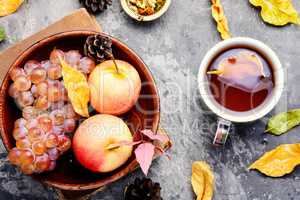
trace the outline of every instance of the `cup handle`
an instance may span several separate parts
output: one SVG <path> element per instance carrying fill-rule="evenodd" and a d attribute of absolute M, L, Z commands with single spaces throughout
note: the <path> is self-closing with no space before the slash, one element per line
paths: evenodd
<path fill-rule="evenodd" d="M 224 146 L 229 135 L 232 124 L 232 122 L 221 118 L 218 121 L 218 125 L 215 136 L 213 143 L 213 145 L 218 146 Z"/>

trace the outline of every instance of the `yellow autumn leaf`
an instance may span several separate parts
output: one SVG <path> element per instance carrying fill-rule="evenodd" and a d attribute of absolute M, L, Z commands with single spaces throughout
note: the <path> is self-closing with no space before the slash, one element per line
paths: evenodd
<path fill-rule="evenodd" d="M 227 39 L 231 37 L 230 31 L 228 26 L 228 22 L 226 16 L 225 16 L 223 8 L 221 4 L 220 0 L 211 0 L 212 4 L 212 8 L 211 6 L 212 11 L 212 15 L 217 24 L 217 30 L 220 32 L 222 40 L 223 39 Z"/>
<path fill-rule="evenodd" d="M 88 104 L 90 96 L 90 92 L 87 80 L 83 73 L 82 73 L 76 69 L 68 65 L 64 60 L 60 60 L 62 68 L 62 73 L 65 87 L 68 93 L 68 96 L 70 100 L 75 112 L 82 116 L 87 117 L 89 117 L 88 106 Z"/>
<path fill-rule="evenodd" d="M 197 200 L 210 200 L 213 198 L 214 184 L 214 176 L 212 171 L 210 167 L 207 163 L 202 161 L 197 161 L 199 162 L 194 162 L 192 166 L 192 183 L 193 189 L 195 193 L 197 196 Z"/>
<path fill-rule="evenodd" d="M 204 173 L 202 171 L 201 167 L 199 167 L 199 164 L 195 163 L 192 166 L 192 176 L 191 180 L 192 186 L 194 191 L 198 198 L 199 196 L 201 200 L 204 192 L 205 186 L 205 180 Z"/>
<path fill-rule="evenodd" d="M 268 176 L 273 177 L 281 177 L 292 172 L 296 166 L 300 164 L 300 144 L 285 144 L 279 146 L 273 150 L 264 154 L 261 158 L 252 164 L 249 168 L 250 169 L 255 169 Z"/>
<path fill-rule="evenodd" d="M 4 16 L 14 13 L 22 4 L 24 0 L 0 0 L 0 16 Z"/>
<path fill-rule="evenodd" d="M 299 16 L 297 12 L 293 6 L 291 0 L 250 0 L 251 4 L 257 7 L 261 7 L 261 15 L 264 21 L 271 24 L 278 26 L 282 26 L 287 24 L 289 23 L 300 24 L 300 21 Z"/>

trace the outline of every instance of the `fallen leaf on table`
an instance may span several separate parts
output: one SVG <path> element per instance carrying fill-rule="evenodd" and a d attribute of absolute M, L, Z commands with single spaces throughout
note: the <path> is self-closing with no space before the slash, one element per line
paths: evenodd
<path fill-rule="evenodd" d="M 264 21 L 271 24 L 278 26 L 283 26 L 289 23 L 300 24 L 300 21 L 299 16 L 297 12 L 293 6 L 291 0 L 250 0 L 251 4 L 257 7 L 261 7 L 261 15 Z"/>
<path fill-rule="evenodd" d="M 300 124 L 300 109 L 295 109 L 287 112 L 281 113 L 272 117 L 269 121 L 268 123 L 266 132 L 268 132 L 275 135 L 280 135 L 290 130 L 296 126 Z"/>
<path fill-rule="evenodd" d="M 70 100 L 75 112 L 82 116 L 87 117 L 89 117 L 88 106 L 90 92 L 88 83 L 86 78 L 83 73 L 82 73 L 76 69 L 68 65 L 64 60 L 60 60 L 62 68 L 62 73 L 65 87 L 68 93 L 68 96 Z"/>
<path fill-rule="evenodd" d="M 196 198 L 201 200 L 205 189 L 205 180 L 204 173 L 202 171 L 201 167 L 198 166 L 198 164 L 194 163 L 192 167 L 192 176 L 191 180 L 192 186 L 194 191 L 197 196 L 198 197 Z"/>
<path fill-rule="evenodd" d="M 214 176 L 212 171 L 210 167 L 207 163 L 202 161 L 197 161 L 199 162 L 194 162 L 192 166 L 192 176 L 191 180 L 193 189 L 194 191 L 197 196 L 197 200 L 210 200 L 213 198 L 214 184 Z"/>
<path fill-rule="evenodd" d="M 22 4 L 24 0 L 0 0 L 0 16 L 6 16 L 15 12 Z"/>
<path fill-rule="evenodd" d="M 221 4 L 220 0 L 211 0 L 212 4 L 212 8 L 211 6 L 212 11 L 212 15 L 215 20 L 217 24 L 217 30 L 220 32 L 222 39 L 227 39 L 231 37 L 230 30 L 229 32 L 228 22 L 226 16 L 225 16 L 223 8 Z"/>
<path fill-rule="evenodd" d="M 279 146 L 273 150 L 264 154 L 261 158 L 253 163 L 249 168 L 250 169 L 255 169 L 268 176 L 273 177 L 281 177 L 292 172 L 296 166 L 300 164 L 300 144 L 285 144 Z"/>
<path fill-rule="evenodd" d="M 6 35 L 4 27 L 0 26 L 0 41 L 1 43 L 4 39 L 5 41 Z"/>

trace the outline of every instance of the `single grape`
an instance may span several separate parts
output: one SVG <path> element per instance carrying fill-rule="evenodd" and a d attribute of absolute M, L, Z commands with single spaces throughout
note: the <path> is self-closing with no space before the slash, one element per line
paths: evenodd
<path fill-rule="evenodd" d="M 13 148 L 13 149 L 9 151 L 8 158 L 10 162 L 14 165 L 20 165 L 20 158 L 19 160 L 21 153 L 21 151 L 16 148 Z"/>
<path fill-rule="evenodd" d="M 53 171 L 55 169 L 56 165 L 56 161 L 51 161 L 49 167 L 47 171 Z"/>
<path fill-rule="evenodd" d="M 62 90 L 60 86 L 61 85 L 57 85 L 56 84 L 52 85 L 49 85 L 48 90 L 48 100 L 51 102 L 56 102 L 61 100 L 62 98 Z"/>
<path fill-rule="evenodd" d="M 78 66 L 80 62 L 81 57 L 81 53 L 80 55 L 79 51 L 75 50 L 72 50 L 68 51 L 65 55 L 65 61 L 70 65 L 74 67 Z"/>
<path fill-rule="evenodd" d="M 58 144 L 58 136 L 55 134 L 52 133 L 48 134 L 45 140 L 45 143 L 47 148 L 53 148 L 57 146 Z"/>
<path fill-rule="evenodd" d="M 55 49 L 51 52 L 50 56 L 50 60 L 52 64 L 60 64 L 60 58 L 63 59 L 65 59 L 65 54 L 62 50 L 56 49 Z"/>
<path fill-rule="evenodd" d="M 58 159 L 60 155 L 60 153 L 57 148 L 53 148 L 48 150 L 48 154 L 51 161 L 52 160 L 53 161 Z"/>
<path fill-rule="evenodd" d="M 28 136 L 29 140 L 33 143 L 33 142 L 40 141 L 42 140 L 44 135 L 43 131 L 40 128 L 36 127 L 32 127 L 34 128 L 30 128 L 28 132 Z"/>
<path fill-rule="evenodd" d="M 33 97 L 37 98 L 39 96 L 37 92 L 37 86 L 36 85 L 32 85 L 31 90 L 30 90 L 33 96 Z"/>
<path fill-rule="evenodd" d="M 31 87 L 31 82 L 26 76 L 22 75 L 21 75 L 17 77 L 14 83 L 15 84 L 15 88 L 19 91 L 26 91 L 30 89 Z"/>
<path fill-rule="evenodd" d="M 28 164 L 30 165 L 23 165 L 21 166 L 21 170 L 24 174 L 29 175 L 33 174 L 35 172 L 35 168 L 33 164 Z"/>
<path fill-rule="evenodd" d="M 48 68 L 47 73 L 48 77 L 51 79 L 56 80 L 61 78 L 62 76 L 62 69 L 60 65 L 58 64 L 53 64 Z"/>
<path fill-rule="evenodd" d="M 21 92 L 19 95 L 16 100 L 18 105 L 23 108 L 27 106 L 31 106 L 33 104 L 34 100 L 34 98 L 31 92 L 29 91 L 23 91 L 25 92 Z"/>
<path fill-rule="evenodd" d="M 51 162 L 49 158 L 48 154 L 44 154 L 40 156 L 36 156 L 35 163 L 35 170 L 39 173 L 46 171 L 49 167 Z"/>
<path fill-rule="evenodd" d="M 48 83 L 45 81 L 38 83 L 36 87 L 37 87 L 37 91 L 38 95 L 43 96 L 47 96 L 48 92 Z"/>
<path fill-rule="evenodd" d="M 60 125 L 64 124 L 65 116 L 64 112 L 61 110 L 53 110 L 50 114 L 50 116 L 55 125 Z"/>
<path fill-rule="evenodd" d="M 61 100 L 62 101 L 53 102 L 51 105 L 51 110 L 61 110 L 63 113 L 63 107 L 64 109 L 65 102 Z"/>
<path fill-rule="evenodd" d="M 69 103 L 70 104 L 66 104 L 63 109 L 64 113 L 66 114 L 66 118 L 71 119 L 77 119 L 78 117 L 78 116 L 75 112 L 72 105 Z"/>
<path fill-rule="evenodd" d="M 64 128 L 65 132 L 71 133 L 75 131 L 76 126 L 76 122 L 75 119 L 66 119 L 64 122 Z"/>
<path fill-rule="evenodd" d="M 53 127 L 50 133 L 52 133 L 56 135 L 62 135 L 64 132 L 64 126 L 63 125 L 61 126 L 53 126 Z"/>
<path fill-rule="evenodd" d="M 23 118 L 27 120 L 29 119 L 36 118 L 38 113 L 37 109 L 35 107 L 31 106 L 28 106 L 24 108 L 22 114 Z"/>
<path fill-rule="evenodd" d="M 19 128 L 14 128 L 13 132 L 13 136 L 15 140 L 19 140 L 26 137 L 28 132 L 26 128 L 24 127 L 17 127 Z"/>
<path fill-rule="evenodd" d="M 17 98 L 18 97 L 20 93 L 17 89 L 15 84 L 13 83 L 12 83 L 9 88 L 8 92 L 9 96 L 13 98 Z"/>
<path fill-rule="evenodd" d="M 28 121 L 23 118 L 21 118 L 17 119 L 14 123 L 14 128 L 25 127 L 25 126 L 27 122 Z"/>
<path fill-rule="evenodd" d="M 47 72 L 44 68 L 40 67 L 37 67 L 39 68 L 35 68 L 34 71 L 33 69 L 30 75 L 30 79 L 32 83 L 37 84 L 45 80 L 47 76 Z"/>
<path fill-rule="evenodd" d="M 84 57 L 80 59 L 79 68 L 79 70 L 83 72 L 84 73 L 88 74 L 92 72 L 92 71 L 95 67 L 95 62 L 91 59 L 87 57 Z"/>
<path fill-rule="evenodd" d="M 22 150 L 19 158 L 20 160 L 20 164 L 23 165 L 28 165 L 33 163 L 35 157 L 33 153 L 29 150 Z"/>
<path fill-rule="evenodd" d="M 37 109 L 42 110 L 47 110 L 50 106 L 51 104 L 48 100 L 47 96 L 40 96 L 34 103 L 34 105 Z"/>
<path fill-rule="evenodd" d="M 32 144 L 32 148 L 33 152 L 37 155 L 43 155 L 47 150 L 47 148 L 44 142 L 42 141 L 38 141 Z"/>
<path fill-rule="evenodd" d="M 13 68 L 9 73 L 10 77 L 14 82 L 17 78 L 17 77 L 23 75 L 21 76 L 25 76 L 25 72 L 23 68 L 15 67 L 17 68 Z"/>
<path fill-rule="evenodd" d="M 58 150 L 62 152 L 63 153 L 70 149 L 71 145 L 71 141 L 70 138 L 64 135 L 60 135 L 59 137 L 58 135 L 59 142 L 58 146 Z"/>
<path fill-rule="evenodd" d="M 32 60 L 28 61 L 24 66 L 24 69 L 27 75 L 30 75 L 33 70 L 38 67 L 40 67 L 40 63 L 38 61 L 34 60 Z"/>
<path fill-rule="evenodd" d="M 50 60 L 43 60 L 45 61 L 41 61 L 40 66 L 41 64 L 41 67 L 47 70 L 51 65 L 51 64 Z"/>
<path fill-rule="evenodd" d="M 46 115 L 42 115 L 37 118 L 40 128 L 45 132 L 49 132 L 51 131 L 53 126 L 53 122 L 49 116 L 50 115 L 44 114 Z"/>
<path fill-rule="evenodd" d="M 38 123 L 37 119 L 30 119 L 26 121 L 25 127 L 26 127 L 28 131 L 32 128 L 37 128 L 38 127 Z"/>
<path fill-rule="evenodd" d="M 20 139 L 16 141 L 16 147 L 19 149 L 24 149 L 31 148 L 31 143 L 28 138 L 22 138 L 24 139 Z"/>

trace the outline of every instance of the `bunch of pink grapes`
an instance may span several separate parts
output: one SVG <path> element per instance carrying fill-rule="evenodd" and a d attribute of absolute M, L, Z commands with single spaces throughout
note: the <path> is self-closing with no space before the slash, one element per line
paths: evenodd
<path fill-rule="evenodd" d="M 22 112 L 22 118 L 16 120 L 14 125 L 13 136 L 16 141 L 16 147 L 10 151 L 8 157 L 11 163 L 20 167 L 21 171 L 27 174 L 40 173 L 53 170 L 56 166 L 56 162 L 60 155 L 69 150 L 71 146 L 71 138 L 65 133 L 72 133 L 75 131 L 77 122 L 80 118 L 75 112 L 68 98 L 67 90 L 65 89 L 62 77 L 62 69 L 60 63 L 60 59 L 64 59 L 69 65 L 81 71 L 87 76 L 95 68 L 95 64 L 93 60 L 87 57 L 82 57 L 78 51 L 72 50 L 65 52 L 56 48 L 50 55 L 50 59 L 40 62 L 33 60 L 28 61 L 23 68 L 15 68 L 10 71 L 10 76 L 13 82 L 9 88 L 9 94 L 15 101 Z"/>

